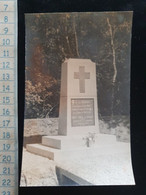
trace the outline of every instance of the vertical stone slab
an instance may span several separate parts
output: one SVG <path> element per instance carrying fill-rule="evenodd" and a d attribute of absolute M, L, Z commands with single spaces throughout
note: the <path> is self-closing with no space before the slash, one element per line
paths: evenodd
<path fill-rule="evenodd" d="M 68 69 L 67 64 L 68 66 L 67 62 L 65 62 L 62 64 L 61 73 L 61 86 L 60 101 L 59 116 L 59 135 L 67 135 L 67 90 L 68 74 L 67 67 Z"/>
<path fill-rule="evenodd" d="M 59 135 L 77 135 L 86 133 L 91 132 L 99 132 L 98 121 L 97 97 L 96 74 L 96 65 L 91 60 L 87 59 L 73 59 L 71 58 L 67 60 L 62 64 L 61 83 L 60 105 L 59 116 Z"/>

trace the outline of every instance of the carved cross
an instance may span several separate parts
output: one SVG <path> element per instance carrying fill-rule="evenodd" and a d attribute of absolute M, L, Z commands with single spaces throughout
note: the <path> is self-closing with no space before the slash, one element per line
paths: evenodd
<path fill-rule="evenodd" d="M 85 72 L 85 67 L 84 66 L 80 66 L 79 68 L 79 72 L 74 72 L 74 79 L 79 79 L 79 89 L 80 93 L 85 93 L 85 79 L 90 79 L 90 73 L 89 72 Z"/>

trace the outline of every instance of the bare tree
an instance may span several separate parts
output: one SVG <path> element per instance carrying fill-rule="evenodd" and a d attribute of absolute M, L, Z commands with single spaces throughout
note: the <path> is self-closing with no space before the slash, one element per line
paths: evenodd
<path fill-rule="evenodd" d="M 78 57 L 80 57 L 79 53 L 78 42 L 76 30 L 75 21 L 75 17 L 73 17 L 73 25 L 75 37 L 76 47 L 76 52 Z"/>
<path fill-rule="evenodd" d="M 112 53 L 113 61 L 113 70 L 114 68 L 113 81 L 112 79 L 113 84 L 113 86 L 116 80 L 117 74 L 116 59 L 115 52 L 114 37 L 113 33 L 112 26 L 110 23 L 109 18 L 107 18 L 107 22 L 109 29 L 110 38 L 111 42 Z"/>

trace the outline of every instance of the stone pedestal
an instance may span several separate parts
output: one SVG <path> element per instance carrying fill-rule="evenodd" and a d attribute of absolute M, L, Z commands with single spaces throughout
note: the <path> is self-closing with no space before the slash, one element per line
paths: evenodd
<path fill-rule="evenodd" d="M 94 132 L 98 133 L 99 132 L 98 121 L 97 98 L 96 75 L 96 65 L 91 60 L 87 59 L 68 59 L 62 64 L 61 79 L 61 91 L 60 98 L 59 121 L 59 135 L 71 135 L 86 134 L 89 132 Z"/>

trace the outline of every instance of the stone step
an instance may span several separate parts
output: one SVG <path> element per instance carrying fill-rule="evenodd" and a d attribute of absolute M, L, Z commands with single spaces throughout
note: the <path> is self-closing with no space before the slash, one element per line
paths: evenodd
<path fill-rule="evenodd" d="M 87 142 L 86 136 L 83 136 L 79 135 L 77 136 L 43 136 L 42 139 L 42 144 L 46 146 L 58 149 L 71 149 L 82 148 L 86 147 L 88 140 Z M 112 135 L 101 134 L 97 134 L 95 138 L 95 143 L 93 144 L 98 146 L 101 145 L 109 145 L 115 143 L 116 143 L 116 136 Z M 92 140 L 91 143 L 92 145 Z"/>
<path fill-rule="evenodd" d="M 26 147 L 27 151 L 37 155 L 41 155 L 40 156 L 48 158 L 52 160 L 55 160 L 54 155 L 55 152 L 58 152 L 54 150 L 58 150 L 56 149 L 49 148 L 40 144 L 27 144 Z"/>
<path fill-rule="evenodd" d="M 42 139 L 42 144 L 46 146 L 58 149 L 73 149 L 83 147 L 85 147 L 85 143 L 82 137 L 78 136 L 70 136 L 72 137 L 66 136 L 43 136 Z"/>
<path fill-rule="evenodd" d="M 28 144 L 27 143 L 26 148 L 27 151 L 40 156 L 48 158 L 52 160 L 60 160 L 65 157 L 67 157 L 71 154 L 76 156 L 78 153 L 82 153 L 83 152 L 87 149 L 88 151 L 88 148 L 87 147 L 81 148 L 75 149 L 77 150 L 71 149 L 69 151 L 68 147 L 66 150 L 61 150 L 57 149 L 42 145 L 43 144 Z"/>
<path fill-rule="evenodd" d="M 130 147 L 128 143 L 125 143 L 118 142 L 108 145 L 94 145 L 90 147 L 82 147 L 74 149 L 75 148 L 70 149 L 68 148 L 60 150 L 61 149 L 57 149 L 42 145 L 43 144 L 27 144 L 26 147 L 27 151 L 32 153 L 38 155 L 51 159 L 51 160 L 60 161 L 63 159 L 70 159 L 70 158 L 74 159 L 78 157 L 79 158 L 82 156 L 87 156 L 85 157 L 91 156 L 93 157 L 98 155 L 113 154 L 120 154 L 129 152 L 130 154 Z"/>

